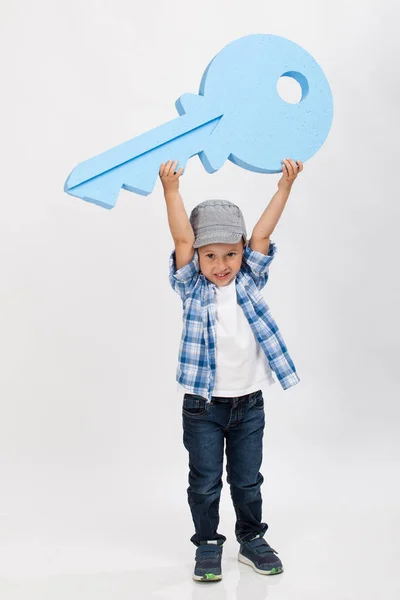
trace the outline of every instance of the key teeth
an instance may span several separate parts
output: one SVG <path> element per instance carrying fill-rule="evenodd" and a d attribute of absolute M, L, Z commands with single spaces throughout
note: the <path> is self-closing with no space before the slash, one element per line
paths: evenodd
<path fill-rule="evenodd" d="M 68 194 L 89 203 L 94 204 L 108 210 L 110 210 L 115 207 L 121 188 L 117 189 L 114 193 L 108 193 L 103 196 L 99 193 L 98 194 L 99 190 L 96 190 L 96 193 L 91 192 L 90 189 L 84 192 L 83 189 L 84 184 L 76 186 L 73 190 L 69 190 Z"/>
<path fill-rule="evenodd" d="M 206 171 L 210 174 L 212 174 L 219 170 L 224 164 L 230 155 L 215 146 L 212 146 L 204 150 L 198 155 Z"/>

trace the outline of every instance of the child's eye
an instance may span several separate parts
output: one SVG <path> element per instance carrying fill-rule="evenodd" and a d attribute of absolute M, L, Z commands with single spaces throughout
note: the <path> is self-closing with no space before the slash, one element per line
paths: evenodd
<path fill-rule="evenodd" d="M 209 259 L 210 258 L 215 256 L 211 253 L 206 255 Z M 228 255 L 236 255 L 237 253 L 233 251 L 233 252 L 228 253 Z"/>

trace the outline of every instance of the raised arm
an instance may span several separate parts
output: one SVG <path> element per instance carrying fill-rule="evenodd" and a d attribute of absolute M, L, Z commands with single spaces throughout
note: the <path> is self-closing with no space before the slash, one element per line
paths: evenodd
<path fill-rule="evenodd" d="M 183 171 L 182 166 L 175 174 L 175 169 L 178 163 L 170 160 L 166 163 L 163 163 L 160 167 L 159 175 L 163 186 L 169 225 L 175 246 L 176 268 L 178 270 L 187 264 L 192 260 L 194 253 L 193 245 L 195 238 L 193 230 L 184 206 L 182 198 L 179 192 L 179 179 Z"/>
<path fill-rule="evenodd" d="M 269 239 L 275 228 L 282 214 L 291 191 L 292 185 L 297 176 L 303 169 L 303 163 L 300 161 L 295 162 L 289 159 L 283 161 L 282 169 L 283 173 L 282 177 L 278 183 L 278 190 L 274 195 L 255 226 L 253 230 L 250 242 L 250 247 L 255 250 L 267 255 L 269 244 Z"/>

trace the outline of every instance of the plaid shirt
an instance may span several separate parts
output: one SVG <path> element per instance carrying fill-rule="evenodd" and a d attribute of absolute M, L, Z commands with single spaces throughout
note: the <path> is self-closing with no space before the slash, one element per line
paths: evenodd
<path fill-rule="evenodd" d="M 208 280 L 200 271 L 198 253 L 196 249 L 191 262 L 176 271 L 175 249 L 170 256 L 169 267 L 169 280 L 172 287 L 181 297 L 183 305 L 183 325 L 176 376 L 176 381 L 191 393 L 202 396 L 211 401 L 215 378 L 216 364 L 215 313 L 214 298 L 216 285 Z M 267 357 L 270 367 L 276 374 L 281 385 L 284 390 L 297 384 L 300 380 L 280 332 L 260 291 L 267 284 L 269 267 L 277 250 L 276 245 L 270 241 L 268 255 L 252 250 L 248 243 L 244 250 L 241 268 L 235 279 L 237 299 L 259 344 Z"/>

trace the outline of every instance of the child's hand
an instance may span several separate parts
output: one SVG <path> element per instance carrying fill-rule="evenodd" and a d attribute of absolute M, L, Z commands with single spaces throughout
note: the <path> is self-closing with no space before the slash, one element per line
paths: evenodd
<path fill-rule="evenodd" d="M 285 187 L 291 188 L 292 185 L 297 176 L 303 169 L 303 164 L 300 160 L 295 162 L 290 159 L 284 159 L 282 167 L 283 174 L 281 178 L 278 183 L 278 188 Z"/>
<path fill-rule="evenodd" d="M 178 161 L 172 162 L 170 159 L 167 163 L 163 163 L 160 167 L 159 175 L 165 192 L 171 192 L 178 191 L 179 187 L 179 178 L 182 174 L 183 170 L 183 167 L 180 167 L 176 174 L 175 171 Z"/>

